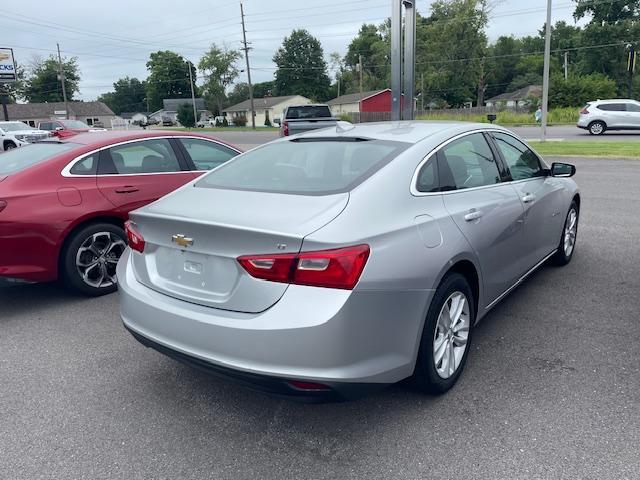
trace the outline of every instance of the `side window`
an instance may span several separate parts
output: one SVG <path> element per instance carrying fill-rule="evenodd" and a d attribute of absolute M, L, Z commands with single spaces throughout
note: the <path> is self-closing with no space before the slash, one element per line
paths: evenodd
<path fill-rule="evenodd" d="M 539 159 L 528 147 L 518 140 L 509 135 L 501 133 L 493 133 L 496 144 L 502 155 L 510 171 L 513 180 L 522 180 L 541 176 L 543 172 Z"/>
<path fill-rule="evenodd" d="M 205 140 L 188 138 L 180 138 L 179 140 L 185 148 L 190 157 L 195 165 L 196 170 L 210 170 L 226 162 L 239 154 L 231 149 L 219 144 Z"/>
<path fill-rule="evenodd" d="M 441 190 L 457 190 L 495 184 L 500 183 L 500 174 L 491 150 L 482 133 L 475 133 L 463 137 L 448 144 L 438 152 L 438 170 Z"/>
<path fill-rule="evenodd" d="M 100 174 L 134 174 L 157 173 L 175 172 L 182 171 L 179 162 L 168 140 L 166 139 L 150 139 L 142 141 L 135 142 L 113 147 L 108 150 L 109 155 L 104 156 L 104 162 L 101 158 Z"/>
<path fill-rule="evenodd" d="M 76 175 L 95 175 L 97 168 L 98 152 L 93 154 L 85 157 L 81 160 L 77 162 L 73 166 L 70 170 L 70 173 Z"/>
<path fill-rule="evenodd" d="M 440 190 L 440 187 L 438 177 L 436 156 L 434 156 L 423 165 L 418 175 L 416 186 L 417 191 L 422 192 L 436 192 Z"/>
<path fill-rule="evenodd" d="M 625 111 L 626 109 L 624 104 L 618 103 L 613 103 L 609 104 L 602 104 L 596 107 L 600 110 L 607 111 Z"/>
<path fill-rule="evenodd" d="M 626 106 L 626 110 L 630 112 L 640 112 L 640 105 L 629 103 L 627 103 Z"/>
<path fill-rule="evenodd" d="M 39 127 L 41 130 L 45 130 L 49 131 L 53 130 L 53 127 L 51 122 L 41 122 Z"/>

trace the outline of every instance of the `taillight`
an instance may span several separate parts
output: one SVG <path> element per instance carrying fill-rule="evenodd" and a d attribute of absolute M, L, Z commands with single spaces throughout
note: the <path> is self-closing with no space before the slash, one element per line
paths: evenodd
<path fill-rule="evenodd" d="M 370 251 L 368 244 L 344 248 L 295 254 L 251 255 L 238 257 L 238 262 L 252 277 L 276 282 L 332 288 L 345 289 L 353 289 L 357 283 L 366 264 Z"/>
<path fill-rule="evenodd" d="M 7 204 L 7 202 L 6 201 L 0 200 L 0 212 L 4 210 L 6 208 Z"/>
<path fill-rule="evenodd" d="M 289 123 L 286 121 L 284 121 L 283 124 L 283 134 L 284 136 L 288 136 L 289 134 Z"/>
<path fill-rule="evenodd" d="M 589 113 L 588 109 L 586 108 L 588 107 L 585 107 L 581 109 L 579 113 L 582 115 L 585 115 Z"/>
<path fill-rule="evenodd" d="M 145 246 L 145 241 L 142 235 L 139 231 L 134 223 L 130 221 L 125 221 L 125 230 L 128 240 L 128 244 L 131 249 L 136 251 L 140 253 L 143 253 Z"/>

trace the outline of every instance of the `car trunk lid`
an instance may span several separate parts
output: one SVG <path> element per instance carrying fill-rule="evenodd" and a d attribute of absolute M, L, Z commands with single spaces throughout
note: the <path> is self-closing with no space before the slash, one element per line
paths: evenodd
<path fill-rule="evenodd" d="M 150 288 L 173 297 L 198 304 L 228 310 L 255 313 L 266 310 L 279 300 L 286 290 L 287 284 L 259 280 L 249 275 L 236 260 L 241 255 L 299 252 L 304 237 L 328 223 L 343 211 L 348 201 L 348 193 L 323 196 L 292 195 L 192 187 L 180 190 L 178 194 L 168 196 L 130 215 L 145 240 L 144 254 L 133 253 L 134 271 L 139 281 Z"/>

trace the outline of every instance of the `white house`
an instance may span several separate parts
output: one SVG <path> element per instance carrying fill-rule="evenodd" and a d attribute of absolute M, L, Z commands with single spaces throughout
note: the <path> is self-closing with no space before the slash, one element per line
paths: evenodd
<path fill-rule="evenodd" d="M 289 96 L 254 98 L 255 122 L 256 126 L 264 126 L 267 118 L 272 125 L 275 118 L 281 119 L 284 109 L 292 105 L 309 104 L 313 102 L 310 99 L 300 95 L 291 95 Z M 246 100 L 237 104 L 224 109 L 223 112 L 231 122 L 237 116 L 247 118 L 247 124 L 251 124 L 250 117 L 250 101 Z"/>
<path fill-rule="evenodd" d="M 148 115 L 148 118 L 161 123 L 165 120 L 169 120 L 175 124 L 177 123 L 177 112 L 179 107 L 184 104 L 191 106 L 193 102 L 191 98 L 182 98 L 178 99 L 163 99 L 163 109 L 159 110 Z M 198 115 L 198 120 L 211 117 L 211 113 L 206 108 L 205 102 L 203 98 L 196 98 L 195 101 L 196 108 Z"/>
<path fill-rule="evenodd" d="M 529 102 L 530 98 L 540 98 L 542 94 L 542 87 L 538 85 L 530 85 L 512 92 L 507 92 L 488 99 L 484 102 L 487 107 L 498 107 L 500 106 L 509 108 L 513 108 L 526 106 Z"/>

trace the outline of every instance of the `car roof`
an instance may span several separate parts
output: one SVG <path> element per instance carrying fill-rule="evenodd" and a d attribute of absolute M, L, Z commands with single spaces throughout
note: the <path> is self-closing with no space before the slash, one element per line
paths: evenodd
<path fill-rule="evenodd" d="M 379 140 L 404 142 L 415 144 L 429 137 L 441 134 L 446 132 L 452 136 L 481 129 L 507 130 L 497 125 L 482 123 L 447 121 L 394 121 L 388 122 L 353 124 L 346 122 L 338 122 L 337 127 L 316 130 L 297 135 L 291 138 L 314 138 L 332 136 L 355 138 L 370 138 Z"/>
<path fill-rule="evenodd" d="M 640 103 L 637 100 L 631 99 L 619 98 L 621 99 L 608 99 L 598 100 L 590 102 L 588 103 L 604 103 L 602 104 L 611 103 L 627 102 Z"/>
<path fill-rule="evenodd" d="M 176 137 L 181 136 L 198 137 L 211 140 L 213 138 L 197 133 L 163 130 L 150 131 L 146 130 L 114 130 L 110 131 L 92 132 L 81 133 L 60 141 L 90 146 L 97 147 L 107 146 L 111 144 L 131 140 L 159 137 Z"/>

